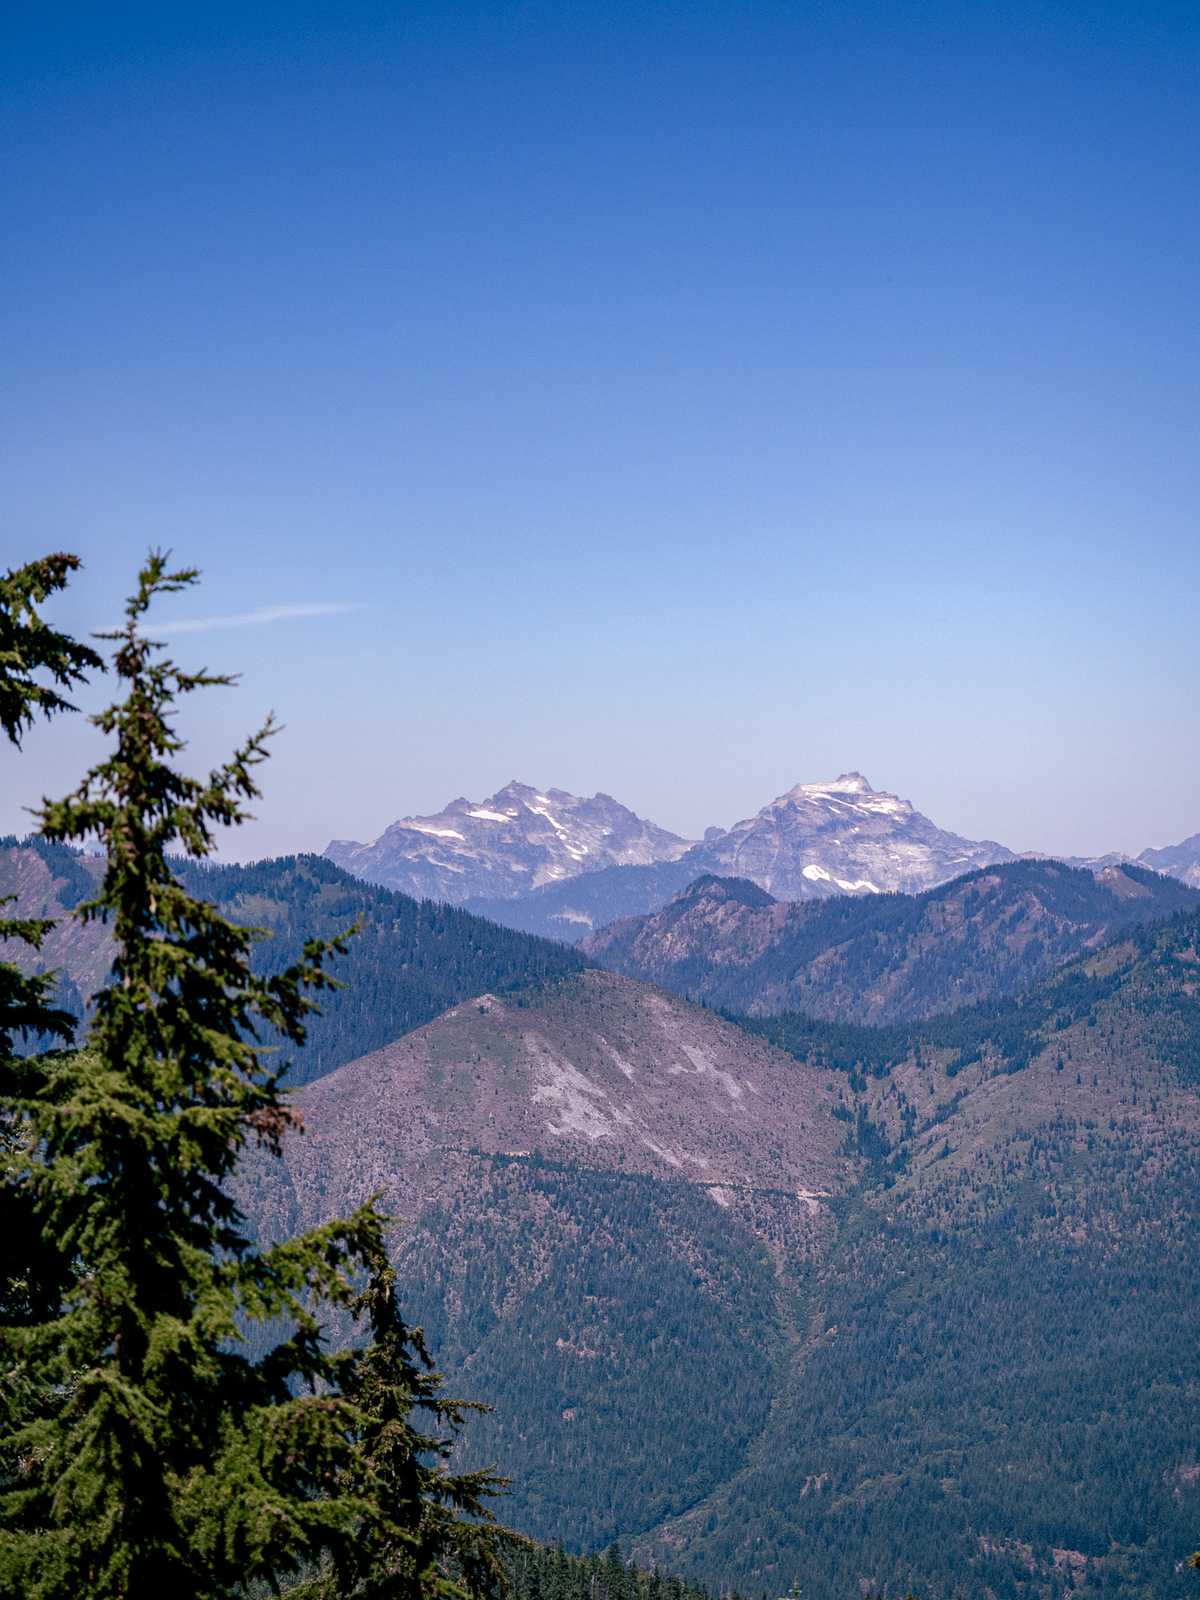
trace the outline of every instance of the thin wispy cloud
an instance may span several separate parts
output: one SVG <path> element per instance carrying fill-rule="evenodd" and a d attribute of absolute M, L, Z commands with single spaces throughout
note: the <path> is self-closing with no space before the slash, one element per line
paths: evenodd
<path fill-rule="evenodd" d="M 316 602 L 274 605 L 234 614 L 186 619 L 154 625 L 151 631 L 157 636 L 164 637 L 177 635 L 265 625 L 283 621 L 322 616 L 343 614 L 361 609 L 361 604 L 356 602 Z"/>

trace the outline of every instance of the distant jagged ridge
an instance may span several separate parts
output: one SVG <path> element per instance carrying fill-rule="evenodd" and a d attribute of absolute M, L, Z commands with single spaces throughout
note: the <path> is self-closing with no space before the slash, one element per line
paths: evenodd
<path fill-rule="evenodd" d="M 462 905 L 513 928 L 570 942 L 619 918 L 654 911 L 703 873 L 749 879 L 784 901 L 879 893 L 919 893 L 979 867 L 1019 859 L 1012 850 L 993 840 L 973 840 L 943 829 L 896 794 L 876 789 L 857 771 L 827 781 L 797 784 L 729 829 L 711 827 L 694 843 L 642 818 L 604 793 L 585 799 L 560 789 L 539 790 L 514 780 L 484 802 L 456 799 L 437 814 L 399 819 L 369 844 L 334 839 L 325 855 L 358 877 L 414 895 Z M 1029 853 L 1021 859 L 1062 859 L 1073 866 L 1143 865 L 1200 888 L 1200 838 L 1200 833 L 1174 847 L 1143 851 L 1136 861 L 1120 853 L 1088 858 Z"/>
<path fill-rule="evenodd" d="M 940 828 L 896 795 L 875 789 L 854 771 L 827 782 L 796 785 L 729 830 L 712 827 L 694 844 L 640 817 L 605 794 L 583 799 L 558 789 L 540 791 L 514 781 L 482 803 L 459 798 L 435 815 L 401 819 L 368 844 L 335 839 L 325 855 L 358 876 L 414 894 L 460 904 L 521 930 L 571 941 L 620 917 L 654 910 L 703 872 L 746 877 L 781 899 L 802 900 L 897 891 L 918 892 L 978 866 L 1016 857 L 994 841 L 973 841 Z"/>

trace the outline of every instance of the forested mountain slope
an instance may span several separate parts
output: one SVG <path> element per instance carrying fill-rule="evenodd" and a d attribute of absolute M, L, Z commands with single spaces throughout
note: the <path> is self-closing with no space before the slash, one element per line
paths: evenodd
<path fill-rule="evenodd" d="M 835 1090 L 817 1076 L 797 1072 L 791 1058 L 705 1011 L 614 975 L 587 971 L 510 1002 L 481 996 L 377 1054 L 312 1084 L 298 1098 L 306 1133 L 289 1140 L 285 1170 L 262 1159 L 246 1169 L 246 1203 L 262 1229 L 273 1236 L 347 1209 L 375 1190 L 406 1223 L 396 1237 L 405 1308 L 423 1324 L 451 1381 L 497 1406 L 470 1429 L 476 1459 L 497 1460 L 515 1477 L 509 1513 L 527 1532 L 594 1549 L 679 1513 L 734 1471 L 768 1414 L 784 1345 L 773 1262 L 775 1233 L 786 1233 L 792 1253 L 816 1249 L 831 1220 L 825 1197 L 850 1185 L 856 1162 L 840 1152 L 845 1131 L 831 1114 Z"/>
<path fill-rule="evenodd" d="M 266 930 L 270 936 L 257 945 L 254 958 L 258 971 L 277 972 L 297 958 L 305 941 L 362 926 L 332 970 L 346 986 L 322 996 L 320 1015 L 311 1018 L 308 1046 L 294 1059 L 290 1081 L 306 1082 L 423 1024 L 455 1002 L 486 989 L 505 992 L 583 967 L 583 960 L 567 947 L 516 933 L 452 907 L 421 901 L 360 881 L 321 857 L 280 857 L 246 866 L 176 862 L 176 871 L 189 890 L 209 899 L 236 922 Z M 78 1011 L 103 980 L 111 961 L 107 933 L 102 924 L 83 925 L 68 914 L 90 891 L 98 866 L 66 849 L 37 839 L 0 841 L 0 894 L 16 894 L 17 914 L 61 919 L 37 957 L 39 968 L 64 970 L 63 1000 Z M 14 959 L 28 959 L 29 951 L 15 951 Z"/>
<path fill-rule="evenodd" d="M 870 1166 L 860 1193 L 839 1207 L 839 1238 L 814 1271 L 804 1305 L 805 1344 L 743 1474 L 638 1547 L 685 1556 L 694 1569 L 745 1575 L 804 1554 L 807 1592 L 828 1596 L 889 1572 L 931 1594 L 1185 1596 L 1195 1581 L 1181 1566 L 1199 1518 L 1195 1324 L 1200 1166 L 1200 921 L 1192 916 L 1135 935 L 1078 963 L 1023 1002 L 979 1010 L 957 1040 L 914 1032 L 902 1056 L 865 1048 L 844 1080 L 846 1130 Z M 771 1019 L 762 1029 L 787 1038 L 787 1019 Z M 815 1070 L 813 1050 L 798 1045 L 802 1067 Z"/>
<path fill-rule="evenodd" d="M 1193 1286 L 1199 1280 L 1200 918 L 1183 916 L 1099 950 L 1022 997 L 883 1031 L 781 1016 L 754 1024 L 792 1053 L 767 1050 L 717 1016 L 631 981 L 591 971 L 507 1003 L 480 997 L 372 1058 L 313 1083 L 300 1097 L 307 1131 L 290 1141 L 284 1170 L 261 1162 L 246 1174 L 244 1196 L 268 1234 L 338 1212 L 377 1187 L 405 1221 L 395 1245 L 406 1307 L 425 1324 L 454 1385 L 497 1405 L 473 1435 L 473 1459 L 496 1460 L 516 1478 L 510 1511 L 516 1524 L 580 1550 L 631 1538 L 638 1555 L 715 1585 L 781 1594 L 795 1578 L 812 1600 L 911 1583 L 929 1600 L 984 1592 L 1004 1597 L 1186 1596 L 1200 1509 Z"/>
<path fill-rule="evenodd" d="M 656 914 L 615 924 L 587 937 L 580 948 L 611 970 L 652 982 L 732 1011 L 764 1014 L 793 1009 L 833 1021 L 880 1023 L 918 1019 L 1027 987 L 1123 929 L 1200 907 L 1200 894 L 1161 874 L 1129 864 L 1093 872 L 1048 860 L 1030 860 L 985 867 L 918 896 L 888 895 L 781 904 L 747 881 L 704 877 Z"/>

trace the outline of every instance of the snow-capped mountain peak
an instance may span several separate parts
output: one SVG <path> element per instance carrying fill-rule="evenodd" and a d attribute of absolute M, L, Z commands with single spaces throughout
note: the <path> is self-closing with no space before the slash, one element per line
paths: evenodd
<path fill-rule="evenodd" d="M 847 795 L 869 794 L 874 792 L 871 785 L 862 773 L 854 771 L 842 774 L 836 779 L 825 782 L 798 783 L 787 792 L 789 796 L 800 798 L 842 794 Z"/>
<path fill-rule="evenodd" d="M 685 858 L 711 872 L 748 878 L 781 899 L 797 899 L 841 893 L 916 892 L 976 867 L 1012 858 L 1012 852 L 991 841 L 972 841 L 942 830 L 894 793 L 875 790 L 861 772 L 852 771 L 830 781 L 799 783 L 720 837 L 703 841 Z"/>
<path fill-rule="evenodd" d="M 911 803 L 887 792 L 874 790 L 869 782 L 861 773 L 851 772 L 828 782 L 798 784 L 777 799 L 773 805 L 794 804 L 841 806 L 849 810 L 884 816 L 906 817 L 913 814 Z"/>
<path fill-rule="evenodd" d="M 476 898 L 513 898 L 528 890 L 610 866 L 639 865 L 679 858 L 689 847 L 689 842 L 639 817 L 604 793 L 585 798 L 557 788 L 539 789 L 514 779 L 488 798 L 476 802 L 460 795 L 435 815 L 401 817 L 370 842 L 332 841 L 325 855 L 358 876 L 413 895 L 457 903 Z"/>

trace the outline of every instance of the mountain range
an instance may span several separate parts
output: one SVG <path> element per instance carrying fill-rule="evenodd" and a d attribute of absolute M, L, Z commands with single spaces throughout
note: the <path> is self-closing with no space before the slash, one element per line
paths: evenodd
<path fill-rule="evenodd" d="M 379 1192 L 396 1221 L 392 1247 L 405 1314 L 422 1326 L 452 1391 L 489 1403 L 466 1435 L 462 1464 L 496 1463 L 514 1479 L 503 1517 L 524 1532 L 582 1553 L 617 1540 L 640 1561 L 727 1591 L 836 1600 L 855 1592 L 1005 1600 L 1185 1600 L 1194 1581 L 1183 1565 L 1200 1525 L 1194 1286 L 1200 1279 L 1200 900 L 1188 885 L 1127 861 L 1084 869 L 1042 859 L 990 861 L 917 893 L 836 890 L 789 901 L 742 877 L 690 876 L 668 906 L 567 947 L 354 877 L 326 858 L 298 856 L 237 867 L 179 863 L 182 878 L 239 922 L 265 929 L 254 960 L 276 971 L 311 937 L 363 924 L 336 970 L 348 986 L 328 997 L 289 1073 L 302 1119 L 280 1160 L 250 1152 L 235 1191 L 260 1238 L 279 1238 Z M 0 841 L 0 894 L 16 893 L 20 914 L 58 918 L 41 959 L 64 970 L 59 988 L 81 1012 L 112 958 L 106 930 L 69 915 L 95 884 L 97 863 L 40 840 Z M 780 807 L 766 830 L 813 834 L 809 805 L 836 816 L 828 796 Z M 690 871 L 685 852 L 674 861 L 611 866 L 594 875 Z M 524 892 L 525 902 L 570 888 L 563 881 Z"/>
<path fill-rule="evenodd" d="M 920 893 L 977 868 L 1018 859 L 1015 852 L 994 841 L 971 840 L 941 828 L 896 794 L 874 789 L 861 773 L 851 772 L 826 782 L 798 784 L 730 828 L 710 827 L 699 841 L 689 841 L 640 818 L 606 794 L 584 799 L 559 789 L 537 790 L 514 781 L 486 801 L 455 800 L 437 815 L 400 819 L 369 845 L 336 839 L 326 847 L 326 856 L 356 875 L 409 894 L 458 904 L 521 931 L 571 942 L 620 918 L 656 911 L 701 875 L 745 878 L 780 900 L 795 901 L 886 893 Z M 1143 852 L 1138 862 L 1200 888 L 1199 835 L 1169 850 Z M 1118 865 L 1129 858 L 1118 855 L 1069 862 L 1081 866 Z"/>

